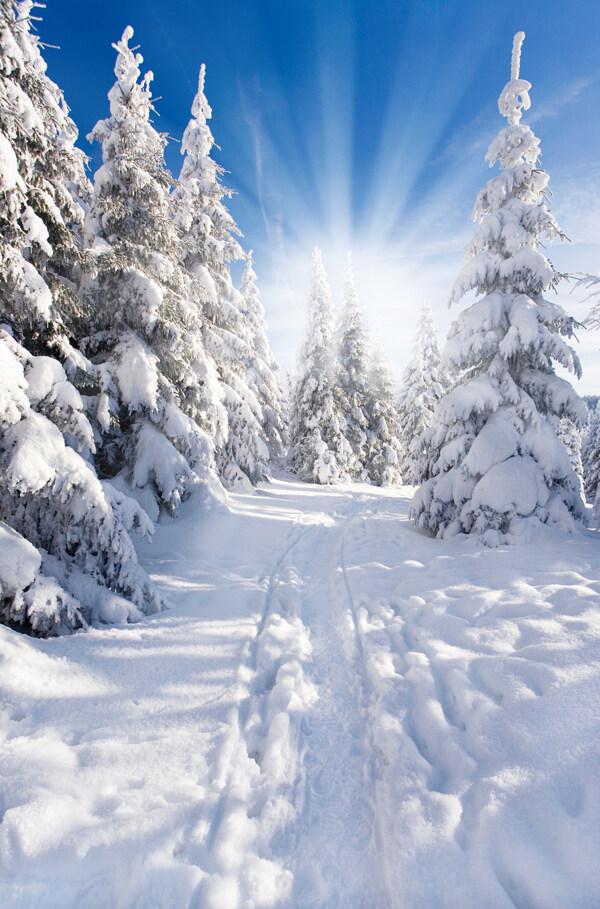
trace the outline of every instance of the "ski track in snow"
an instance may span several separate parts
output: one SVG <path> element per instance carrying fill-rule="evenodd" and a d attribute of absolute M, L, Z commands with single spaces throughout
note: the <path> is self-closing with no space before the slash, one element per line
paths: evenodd
<path fill-rule="evenodd" d="M 250 496 L 231 496 L 231 509 L 198 514 L 190 502 L 177 522 L 159 525 L 154 545 L 141 549 L 144 562 L 174 604 L 171 609 L 142 623 L 47 641 L 30 640 L 0 627 L 0 816 L 0 889 L 3 907 L 258 909 L 264 907 L 399 909 L 586 909 L 600 904 L 600 757 L 600 541 L 593 531 L 569 538 L 548 532 L 528 546 L 487 550 L 471 540 L 444 543 L 418 535 L 406 519 L 410 490 L 392 492 L 363 486 L 319 488 L 281 478 Z"/>

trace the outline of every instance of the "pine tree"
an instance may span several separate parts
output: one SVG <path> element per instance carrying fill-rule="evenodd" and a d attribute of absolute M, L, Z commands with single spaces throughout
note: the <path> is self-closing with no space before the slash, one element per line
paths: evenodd
<path fill-rule="evenodd" d="M 280 459 L 283 453 L 283 439 L 284 431 L 282 411 L 282 390 L 278 374 L 279 368 L 274 359 L 268 340 L 264 312 L 259 293 L 256 274 L 253 267 L 253 251 L 249 250 L 240 288 L 243 304 L 243 313 L 252 329 L 251 343 L 245 357 L 245 362 L 248 386 L 256 395 L 262 413 L 261 425 L 269 448 L 270 459 Z"/>
<path fill-rule="evenodd" d="M 2 248 L 0 263 L 0 287 L 3 315 L 31 351 L 61 356 L 71 374 L 86 365 L 73 345 L 87 315 L 84 305 L 74 289 L 81 260 L 81 231 L 84 213 L 84 202 L 89 196 L 90 187 L 84 171 L 85 156 L 75 145 L 78 134 L 60 88 L 46 76 L 46 64 L 41 55 L 39 39 L 31 30 L 33 1 L 27 0 L 18 3 L 2 0 L 0 4 L 0 149 L 2 199 L 0 217 Z"/>
<path fill-rule="evenodd" d="M 423 440 L 425 431 L 430 425 L 435 408 L 448 384 L 444 379 L 441 369 L 441 359 L 430 307 L 423 308 L 413 347 L 413 356 L 403 375 L 400 393 L 398 397 L 399 433 L 399 440 L 402 452 L 400 468 L 404 484 L 417 485 L 429 478 L 426 473 L 427 458 Z"/>
<path fill-rule="evenodd" d="M 564 445 L 568 455 L 571 466 L 579 481 L 581 494 L 584 495 L 583 467 L 582 458 L 582 434 L 573 421 L 566 417 L 560 419 L 555 427 L 558 437 Z"/>
<path fill-rule="evenodd" d="M 128 26 L 117 44 L 116 81 L 109 94 L 111 116 L 97 123 L 88 139 L 102 143 L 103 163 L 95 175 L 94 192 L 86 222 L 86 240 L 96 268 L 83 287 L 94 310 L 94 328 L 86 347 L 100 371 L 102 382 L 97 417 L 103 436 L 101 469 L 110 478 L 122 471 L 152 518 L 157 515 L 159 505 L 174 513 L 180 502 L 200 481 L 208 494 L 218 494 L 214 471 L 213 444 L 206 428 L 211 425 L 210 367 L 203 354 L 202 327 L 182 260 L 179 238 L 171 216 L 171 176 L 164 166 L 165 135 L 159 134 L 150 123 L 152 72 L 140 80 L 141 57 L 128 46 L 134 31 Z"/>
<path fill-rule="evenodd" d="M 306 328 L 298 359 L 298 366 L 291 394 L 289 421 L 289 455 L 291 468 L 301 479 L 322 484 L 330 484 L 348 478 L 341 465 L 351 463 L 352 452 L 343 434 L 344 423 L 337 406 L 335 397 L 333 345 L 333 309 L 330 289 L 319 248 L 315 248 L 312 261 L 312 274 L 307 304 Z"/>
<path fill-rule="evenodd" d="M 369 362 L 367 340 L 352 269 L 350 252 L 347 267 L 344 274 L 342 288 L 342 303 L 339 315 L 337 354 L 337 361 L 335 373 L 335 393 L 337 406 L 344 421 L 344 436 L 349 446 L 349 459 L 344 463 L 338 463 L 339 468 L 353 478 L 366 480 L 365 463 L 367 459 L 368 429 L 370 422 L 368 407 L 369 395 L 367 384 Z"/>
<path fill-rule="evenodd" d="M 587 501 L 593 504 L 593 514 L 596 519 L 600 518 L 600 495 L 598 491 L 600 483 L 600 409 L 596 400 L 594 408 L 588 411 L 588 419 L 582 435 L 582 444 L 581 453 L 585 493 Z M 586 274 L 580 275 L 576 287 L 583 286 L 587 288 L 593 288 L 590 295 L 593 301 L 584 324 L 589 328 L 597 330 L 600 326 L 600 276 Z"/>
<path fill-rule="evenodd" d="M 0 620 L 39 635 L 58 634 L 97 622 L 111 623 L 138 619 L 142 612 L 151 613 L 162 607 L 162 600 L 139 565 L 129 533 L 134 529 L 149 538 L 153 526 L 137 503 L 98 480 L 93 469 L 81 453 L 94 450 L 93 430 L 85 415 L 82 399 L 56 358 L 32 355 L 6 331 L 0 328 L 0 567 Z M 13 560 L 23 558 L 28 567 L 23 574 Z"/>
<path fill-rule="evenodd" d="M 401 450 L 399 440 L 400 426 L 398 412 L 395 404 L 396 392 L 395 379 L 384 352 L 382 345 L 378 341 L 371 351 L 367 385 L 369 396 L 367 407 L 369 422 L 367 429 L 367 441 L 364 468 L 370 482 L 378 486 L 398 484 L 402 482 L 400 467 Z"/>
<path fill-rule="evenodd" d="M 0 317 L 0 509 L 0 620 L 39 635 L 57 634 L 95 622 L 134 620 L 161 607 L 161 599 L 138 564 L 129 532 L 136 529 L 148 537 L 153 527 L 136 503 L 97 479 L 92 465 L 96 441 L 80 395 L 66 373 L 75 381 L 87 378 L 86 393 L 94 391 L 90 365 L 75 347 L 87 313 L 73 287 L 81 262 L 80 233 L 83 211 L 77 195 L 86 191 L 82 153 L 73 147 L 77 133 L 59 88 L 47 78 L 37 39 L 30 31 L 30 1 L 15 5 L 3 1 L 0 5 Z"/>
<path fill-rule="evenodd" d="M 185 155 L 181 172 L 173 197 L 176 223 L 181 234 L 185 266 L 192 277 L 194 298 L 203 315 L 205 348 L 214 365 L 219 382 L 224 413 L 215 407 L 214 438 L 219 476 L 229 488 L 255 483 L 269 475 L 269 450 L 262 427 L 263 415 L 260 402 L 246 381 L 245 364 L 253 359 L 253 326 L 245 315 L 243 297 L 233 286 L 229 266 L 230 261 L 243 258 L 243 251 L 235 238 L 240 232 L 222 200 L 232 194 L 219 181 L 224 170 L 209 156 L 215 141 L 206 121 L 213 115 L 204 93 L 205 67 L 200 68 L 199 87 L 192 108 L 192 117 L 185 131 L 181 151 Z"/>
<path fill-rule="evenodd" d="M 581 452 L 584 480 L 584 488 L 587 501 L 594 505 L 594 513 L 597 518 L 600 512 L 600 498 L 598 491 L 600 480 L 600 409 L 597 405 L 589 414 L 582 441 L 582 448 Z"/>
<path fill-rule="evenodd" d="M 489 546 L 516 539 L 537 525 L 550 523 L 573 529 L 573 519 L 584 519 L 578 481 L 550 421 L 566 417 L 579 426 L 585 421 L 585 408 L 569 383 L 555 375 L 553 359 L 579 376 L 580 362 L 562 337 L 572 337 L 574 321 L 560 307 L 545 300 L 542 293 L 555 285 L 560 277 L 539 249 L 542 240 L 563 235 L 547 207 L 546 190 L 549 176 L 538 166 L 539 142 L 529 127 L 520 124 L 522 109 L 529 109 L 529 82 L 519 78 L 520 51 L 523 33 L 516 34 L 513 49 L 511 78 L 500 96 L 499 110 L 509 121 L 491 145 L 486 158 L 492 167 L 498 160 L 502 171 L 485 185 L 476 201 L 473 217 L 478 223 L 477 233 L 465 253 L 465 263 L 451 294 L 451 301 L 457 301 L 472 288 L 483 296 L 459 316 L 451 329 L 443 358 L 460 376 L 455 387 L 438 404 L 427 437 L 432 477 L 416 492 L 411 513 L 418 526 L 446 538 L 462 532 L 478 534 Z"/>

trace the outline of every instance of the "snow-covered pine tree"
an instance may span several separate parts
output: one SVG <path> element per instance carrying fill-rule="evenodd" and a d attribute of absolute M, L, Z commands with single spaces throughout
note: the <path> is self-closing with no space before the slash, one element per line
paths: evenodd
<path fill-rule="evenodd" d="M 261 423 L 267 442 L 271 459 L 280 459 L 283 453 L 283 443 L 284 429 L 282 411 L 282 389 L 279 377 L 279 368 L 274 359 L 267 336 L 264 308 L 260 300 L 256 274 L 253 267 L 253 251 L 249 250 L 240 288 L 243 304 L 243 311 L 252 329 L 252 342 L 245 356 L 248 385 L 255 394 L 261 407 L 262 417 Z"/>
<path fill-rule="evenodd" d="M 429 427 L 437 403 L 449 386 L 440 368 L 441 359 L 430 305 L 423 308 L 413 347 L 413 356 L 403 375 L 400 392 L 398 397 L 399 433 L 399 440 L 402 452 L 400 468 L 404 484 L 417 485 L 427 479 L 427 456 L 424 450 L 424 432 Z"/>
<path fill-rule="evenodd" d="M 290 398 L 289 427 L 289 459 L 291 468 L 301 479 L 322 484 L 331 484 L 347 477 L 341 465 L 351 464 L 352 452 L 343 434 L 343 420 L 336 404 L 334 383 L 333 318 L 332 298 L 320 250 L 315 247 L 312 262 L 312 274 L 307 303 L 307 314 L 304 338 L 299 352 L 297 369 Z"/>
<path fill-rule="evenodd" d="M 93 430 L 85 415 L 82 400 L 57 359 L 32 355 L 5 330 L 0 328 L 0 621 L 40 635 L 58 634 L 96 622 L 112 623 L 138 619 L 142 612 L 153 613 L 163 602 L 139 564 L 129 533 L 134 530 L 148 537 L 154 528 L 138 504 L 97 479 L 92 466 L 74 449 L 94 451 Z"/>
<path fill-rule="evenodd" d="M 364 466 L 369 481 L 378 486 L 398 484 L 402 482 L 400 467 L 399 420 L 395 402 L 396 396 L 396 382 L 381 343 L 377 340 L 371 351 L 367 385 L 369 396 L 367 409 L 369 416 L 369 424 L 367 428 L 367 437 L 366 456 Z"/>
<path fill-rule="evenodd" d="M 520 51 L 524 33 L 515 35 L 510 80 L 500 95 L 499 110 L 509 121 L 489 147 L 487 159 L 491 167 L 498 161 L 502 171 L 488 182 L 477 197 L 473 215 L 479 226 L 465 253 L 465 263 L 452 291 L 451 303 L 473 289 L 483 296 L 461 314 L 451 328 L 443 359 L 460 377 L 455 387 L 439 401 L 427 437 L 432 477 L 416 492 L 410 513 L 419 527 L 445 538 L 461 533 L 476 533 L 490 546 L 517 539 L 530 529 L 546 523 L 573 529 L 575 520 L 583 520 L 585 513 L 576 478 L 565 449 L 549 421 L 566 416 L 579 426 L 585 421 L 585 407 L 568 382 L 555 375 L 553 359 L 579 376 L 579 360 L 561 336 L 572 337 L 574 321 L 560 307 L 543 299 L 543 292 L 554 286 L 560 277 L 539 249 L 541 242 L 562 235 L 546 204 L 547 174 L 538 166 L 539 142 L 529 127 L 520 123 L 522 110 L 530 108 L 529 83 L 519 77 Z"/>
<path fill-rule="evenodd" d="M 337 336 L 337 361 L 335 371 L 335 394 L 337 406 L 344 420 L 344 434 L 349 446 L 349 459 L 344 463 L 337 462 L 339 469 L 354 479 L 366 480 L 365 463 L 367 459 L 368 429 L 370 422 L 368 407 L 370 395 L 367 386 L 369 361 L 366 333 L 355 284 L 350 252 L 344 274 L 342 286 L 342 301 L 339 313 Z"/>
<path fill-rule="evenodd" d="M 84 201 L 89 197 L 90 186 L 84 171 L 85 155 L 74 146 L 78 134 L 61 90 L 47 75 L 38 37 L 31 31 L 32 9 L 37 5 L 31 0 L 0 0 L 0 186 L 3 198 L 0 226 L 2 249 L 0 264 L 0 286 L 3 316 L 30 350 L 60 356 L 71 376 L 86 365 L 72 345 L 81 334 L 87 314 L 75 288 L 81 257 L 81 231 L 84 214 Z"/>
<path fill-rule="evenodd" d="M 570 418 L 562 417 L 555 426 L 558 437 L 564 445 L 568 455 L 570 464 L 579 480 L 581 493 L 584 494 L 583 468 L 582 457 L 582 433 Z"/>
<path fill-rule="evenodd" d="M 84 413 L 82 399 L 55 356 L 60 355 L 71 376 L 85 375 L 89 365 L 71 343 L 86 316 L 71 283 L 80 260 L 78 231 L 83 213 L 75 195 L 84 184 L 83 157 L 72 145 L 77 134 L 59 89 L 47 78 L 37 41 L 28 28 L 31 3 L 1 3 L 0 8 L 0 387 L 0 620 L 37 634 L 56 634 L 96 621 L 109 622 L 133 619 L 159 608 L 162 601 L 138 563 L 129 533 L 133 528 L 148 535 L 153 527 L 135 503 L 98 480 L 90 463 L 95 446 L 92 428 Z M 36 355 L 40 350 L 51 352 L 53 356 Z"/>
<path fill-rule="evenodd" d="M 583 435 L 581 452 L 584 481 L 584 488 L 587 501 L 594 505 L 594 513 L 597 518 L 600 512 L 600 497 L 598 493 L 600 482 L 600 408 L 597 404 L 595 409 L 588 413 L 588 421 Z"/>
<path fill-rule="evenodd" d="M 128 47 L 134 31 L 128 26 L 117 44 L 116 81 L 109 93 L 110 117 L 97 123 L 88 139 L 102 143 L 103 164 L 95 174 L 94 191 L 85 225 L 87 245 L 96 265 L 83 285 L 94 312 L 93 329 L 86 348 L 100 372 L 102 387 L 96 415 L 103 435 L 101 469 L 108 478 L 124 472 L 127 482 L 153 519 L 161 506 L 173 512 L 199 480 L 208 494 L 218 494 L 210 432 L 216 407 L 211 367 L 204 355 L 201 321 L 182 260 L 179 238 L 171 216 L 171 176 L 164 164 L 166 137 L 156 131 L 150 121 L 152 72 L 140 79 L 141 56 Z"/>
<path fill-rule="evenodd" d="M 193 281 L 194 299 L 204 318 L 203 328 L 205 348 L 215 366 L 220 385 L 224 412 L 215 407 L 214 432 L 217 465 L 220 477 L 228 488 L 255 483 L 268 476 L 269 450 L 262 427 L 263 415 L 259 399 L 249 386 L 246 374 L 246 362 L 253 358 L 253 327 L 242 311 L 244 306 L 241 295 L 232 284 L 229 262 L 243 258 L 244 254 L 234 235 L 240 232 L 222 200 L 233 193 L 221 184 L 223 169 L 209 156 L 215 141 L 206 121 L 213 115 L 204 93 L 205 68 L 201 65 L 198 90 L 192 106 L 192 117 L 184 134 L 181 151 L 185 155 L 180 176 L 173 193 L 175 219 L 182 241 L 184 263 Z"/>
<path fill-rule="evenodd" d="M 593 514 L 596 519 L 600 518 L 600 496 L 599 492 L 600 480 L 600 407 L 597 401 L 592 409 L 588 409 L 588 419 L 582 435 L 582 442 L 581 453 L 584 482 L 584 488 L 587 501 L 593 504 Z M 600 328 L 600 275 L 580 274 L 576 287 L 584 286 L 592 289 L 590 296 L 593 302 L 584 323 L 586 327 L 597 330 Z"/>

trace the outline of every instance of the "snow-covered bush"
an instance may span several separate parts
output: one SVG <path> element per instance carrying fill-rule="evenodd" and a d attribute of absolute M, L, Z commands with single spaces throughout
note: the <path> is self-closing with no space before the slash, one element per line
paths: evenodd
<path fill-rule="evenodd" d="M 553 360 L 580 376 L 579 359 L 562 337 L 572 337 L 574 321 L 559 306 L 544 299 L 543 292 L 554 286 L 560 277 L 539 248 L 542 242 L 562 235 L 546 204 L 547 175 L 539 166 L 539 141 L 528 126 L 520 124 L 522 110 L 530 108 L 529 83 L 518 76 L 523 32 L 515 36 L 510 80 L 500 95 L 499 110 L 509 121 L 490 146 L 487 156 L 490 167 L 499 161 L 502 171 L 488 182 L 477 197 L 473 217 L 479 224 L 474 238 L 465 251 L 465 263 L 452 291 L 451 301 L 457 301 L 472 288 L 483 296 L 461 314 L 451 328 L 443 357 L 445 365 L 460 377 L 456 385 L 437 405 L 426 439 L 431 477 L 416 493 L 411 515 L 419 527 L 446 538 L 461 533 L 476 533 L 490 546 L 515 539 L 541 523 L 558 524 L 569 531 L 585 515 L 578 480 L 551 422 L 566 417 L 578 426 L 586 421 L 585 407 L 568 382 L 554 374 Z"/>

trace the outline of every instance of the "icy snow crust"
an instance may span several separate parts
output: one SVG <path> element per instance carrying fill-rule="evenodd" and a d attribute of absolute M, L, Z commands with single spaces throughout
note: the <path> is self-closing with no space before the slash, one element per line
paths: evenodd
<path fill-rule="evenodd" d="M 178 521 L 158 524 L 155 541 L 139 553 L 173 607 L 139 623 L 49 640 L 32 640 L 0 626 L 0 808 L 0 887 L 3 909 L 104 909 L 108 906 L 221 909 L 264 907 L 459 907 L 463 909 L 586 909 L 600 904 L 600 760 L 600 549 L 596 532 L 580 531 L 566 538 L 547 527 L 522 547 L 487 549 L 476 538 L 444 542 L 418 534 L 406 517 L 411 491 L 356 486 L 314 487 L 280 477 L 256 494 L 231 496 L 231 511 L 198 509 L 195 499 L 183 505 Z"/>

